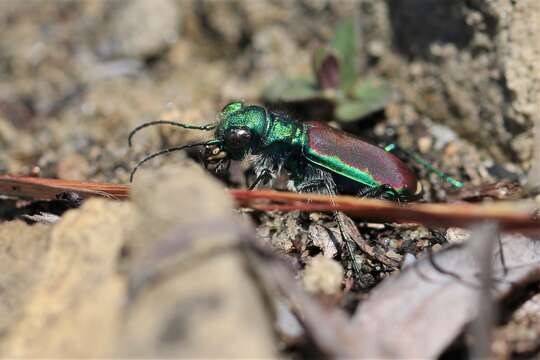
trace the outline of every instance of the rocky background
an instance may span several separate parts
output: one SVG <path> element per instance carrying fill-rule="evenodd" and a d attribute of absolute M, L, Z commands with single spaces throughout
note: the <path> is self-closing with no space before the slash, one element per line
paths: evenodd
<path fill-rule="evenodd" d="M 175 144 L 191 142 L 206 134 L 159 128 L 139 133 L 132 149 L 126 145 L 129 131 L 143 122 L 165 117 L 195 124 L 211 123 L 222 106 L 232 99 L 260 103 L 263 90 L 276 77 L 310 75 L 313 50 L 330 39 L 339 20 L 352 14 L 358 18 L 360 29 L 360 67 L 363 74 L 375 74 L 389 80 L 398 95 L 386 108 L 386 117 L 374 122 L 347 124 L 349 130 L 367 136 L 392 139 L 427 156 L 436 165 L 474 185 L 504 180 L 515 181 L 529 191 L 540 185 L 540 172 L 534 138 L 540 119 L 540 4 L 537 0 L 467 1 L 411 0 L 308 1 L 208 1 L 142 0 L 120 1 L 18 1 L 0 0 L 0 172 L 10 174 L 127 183 L 131 167 L 146 153 Z M 0 248 L 0 353 L 7 356 L 87 357 L 134 356 L 309 357 L 333 352 L 307 336 L 282 301 L 276 301 L 258 273 L 256 263 L 268 257 L 245 244 L 257 239 L 285 255 L 301 284 L 326 307 L 338 306 L 351 312 L 373 287 L 394 270 L 359 256 L 365 270 L 364 287 L 343 295 L 343 288 L 350 287 L 350 268 L 332 259 L 336 253 L 326 247 L 320 227 L 333 225 L 325 214 L 264 214 L 238 213 L 221 183 L 195 164 L 196 154 L 178 154 L 154 160 L 139 172 L 131 201 L 92 200 L 66 214 L 55 224 L 30 224 L 4 216 L 15 202 L 1 199 Z M 362 235 L 385 244 L 383 249 L 397 264 L 437 242 L 425 227 L 380 229 L 370 223 Z M 524 336 L 516 340 L 516 330 L 498 340 L 497 354 L 504 359 L 516 353 L 533 353 L 539 337 L 523 346 L 524 338 L 531 339 L 531 325 Z M 428 201 L 447 201 L 447 189 L 419 169 Z"/>

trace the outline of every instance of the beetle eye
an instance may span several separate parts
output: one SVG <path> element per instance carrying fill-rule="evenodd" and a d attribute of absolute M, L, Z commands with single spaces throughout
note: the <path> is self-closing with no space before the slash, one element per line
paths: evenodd
<path fill-rule="evenodd" d="M 251 140 L 251 133 L 249 129 L 243 128 L 233 128 L 227 130 L 224 135 L 224 140 L 227 147 L 231 149 L 240 149 L 245 147 L 250 144 Z"/>

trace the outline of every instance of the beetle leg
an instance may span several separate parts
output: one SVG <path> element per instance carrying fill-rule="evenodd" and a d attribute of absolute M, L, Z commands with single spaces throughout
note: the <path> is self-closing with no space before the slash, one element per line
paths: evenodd
<path fill-rule="evenodd" d="M 65 191 L 67 192 L 61 192 L 55 195 L 56 199 L 57 200 L 61 202 L 68 208 L 76 208 L 80 207 L 84 200 L 78 193 L 70 191 Z"/>
<path fill-rule="evenodd" d="M 266 184 L 272 180 L 276 175 L 280 173 L 287 159 L 288 155 L 283 153 L 278 153 L 267 151 L 260 154 L 253 156 L 252 161 L 253 169 L 256 175 L 256 178 L 254 182 L 248 189 L 252 190 L 260 183 Z"/>
<path fill-rule="evenodd" d="M 378 189 L 382 198 L 390 200 L 395 200 L 400 201 L 400 194 L 391 186 L 387 184 L 384 184 L 380 186 L 379 185 Z"/>
<path fill-rule="evenodd" d="M 262 182 L 263 184 L 268 182 L 272 177 L 273 173 L 269 168 L 264 168 L 259 174 L 253 183 L 249 186 L 249 190 L 253 190 L 258 184 Z"/>
<path fill-rule="evenodd" d="M 296 191 L 302 193 L 319 193 L 323 192 L 320 190 L 326 190 L 326 184 L 324 179 L 316 179 L 312 180 L 308 180 L 303 182 L 296 187 Z"/>
<path fill-rule="evenodd" d="M 343 220 L 343 217 L 347 216 L 343 212 L 337 211 L 333 212 L 334 217 L 344 241 L 347 251 L 349 258 L 350 258 L 353 275 L 357 280 L 361 280 L 361 273 L 355 258 L 354 249 L 356 247 L 356 243 L 353 238 L 352 234 L 349 231 L 348 232 Z"/>
<path fill-rule="evenodd" d="M 377 187 L 367 187 L 360 190 L 357 194 L 357 196 L 364 197 L 379 197 L 383 199 L 398 201 L 399 203 L 400 198 L 400 194 L 391 186 L 387 184 L 384 184 Z"/>
<path fill-rule="evenodd" d="M 296 188 L 297 192 L 326 194 L 327 195 L 333 196 L 337 194 L 337 187 L 332 176 L 327 172 L 309 165 L 306 168 L 306 175 L 304 179 Z M 354 254 L 356 243 L 352 234 L 348 231 L 343 219 L 346 215 L 339 211 L 334 211 L 333 216 L 338 226 L 348 257 L 349 257 L 354 277 L 358 280 L 360 279 L 361 273 Z"/>
<path fill-rule="evenodd" d="M 378 189 L 376 188 L 370 187 L 368 186 L 364 186 L 366 187 L 362 187 L 357 193 L 356 196 L 363 198 L 368 197 L 373 197 L 373 192 Z"/>
<path fill-rule="evenodd" d="M 308 165 L 305 169 L 305 175 L 303 180 L 296 187 L 296 191 L 306 193 L 315 193 L 328 195 L 332 196 L 337 194 L 337 187 L 333 178 L 331 174 L 318 168 Z"/>
<path fill-rule="evenodd" d="M 417 154 L 417 153 L 407 150 L 401 147 L 396 144 L 390 144 L 385 147 L 385 151 L 397 154 L 401 153 L 414 161 L 418 164 L 422 166 L 428 171 L 436 174 L 440 178 L 444 180 L 452 185 L 456 188 L 460 188 L 464 186 L 464 185 L 461 181 L 457 180 L 435 167 Z"/>
<path fill-rule="evenodd" d="M 219 160 L 219 161 L 216 168 L 216 173 L 221 176 L 227 173 L 229 170 L 231 164 L 231 160 L 227 158 L 228 159 L 223 159 Z"/>

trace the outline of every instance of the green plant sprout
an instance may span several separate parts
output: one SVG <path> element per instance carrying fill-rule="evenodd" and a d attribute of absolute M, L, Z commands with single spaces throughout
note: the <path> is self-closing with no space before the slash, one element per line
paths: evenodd
<path fill-rule="evenodd" d="M 278 78 L 263 91 L 263 100 L 268 103 L 312 103 L 323 102 L 330 103 L 333 113 L 329 115 L 341 122 L 355 121 L 375 112 L 382 110 L 392 98 L 392 89 L 384 79 L 373 76 L 360 78 L 359 53 L 359 36 L 357 23 L 354 17 L 348 17 L 338 23 L 333 37 L 328 46 L 319 48 L 313 53 L 313 74 L 303 78 Z"/>

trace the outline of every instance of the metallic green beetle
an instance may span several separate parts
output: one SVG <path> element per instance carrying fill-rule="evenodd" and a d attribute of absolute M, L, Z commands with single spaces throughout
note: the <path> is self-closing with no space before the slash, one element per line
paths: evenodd
<path fill-rule="evenodd" d="M 418 197 L 422 190 L 420 183 L 410 169 L 398 158 L 391 153 L 383 149 L 319 122 L 300 123 L 283 114 L 269 111 L 264 107 L 253 105 L 245 105 L 241 102 L 232 102 L 225 106 L 218 116 L 218 122 L 202 126 L 196 126 L 168 121 L 155 121 L 143 124 L 132 131 L 129 138 L 130 145 L 134 134 L 147 126 L 162 124 L 197 130 L 214 131 L 214 139 L 206 142 L 175 147 L 152 154 L 140 161 L 131 173 L 131 180 L 140 165 L 157 156 L 174 151 L 196 146 L 206 146 L 211 149 L 207 157 L 208 162 L 223 162 L 243 159 L 250 156 L 256 176 L 251 189 L 262 183 L 267 183 L 284 170 L 288 172 L 290 179 L 289 186 L 290 190 L 301 192 L 314 192 L 327 194 L 352 193 L 362 196 L 387 198 L 391 200 L 408 201 Z"/>

